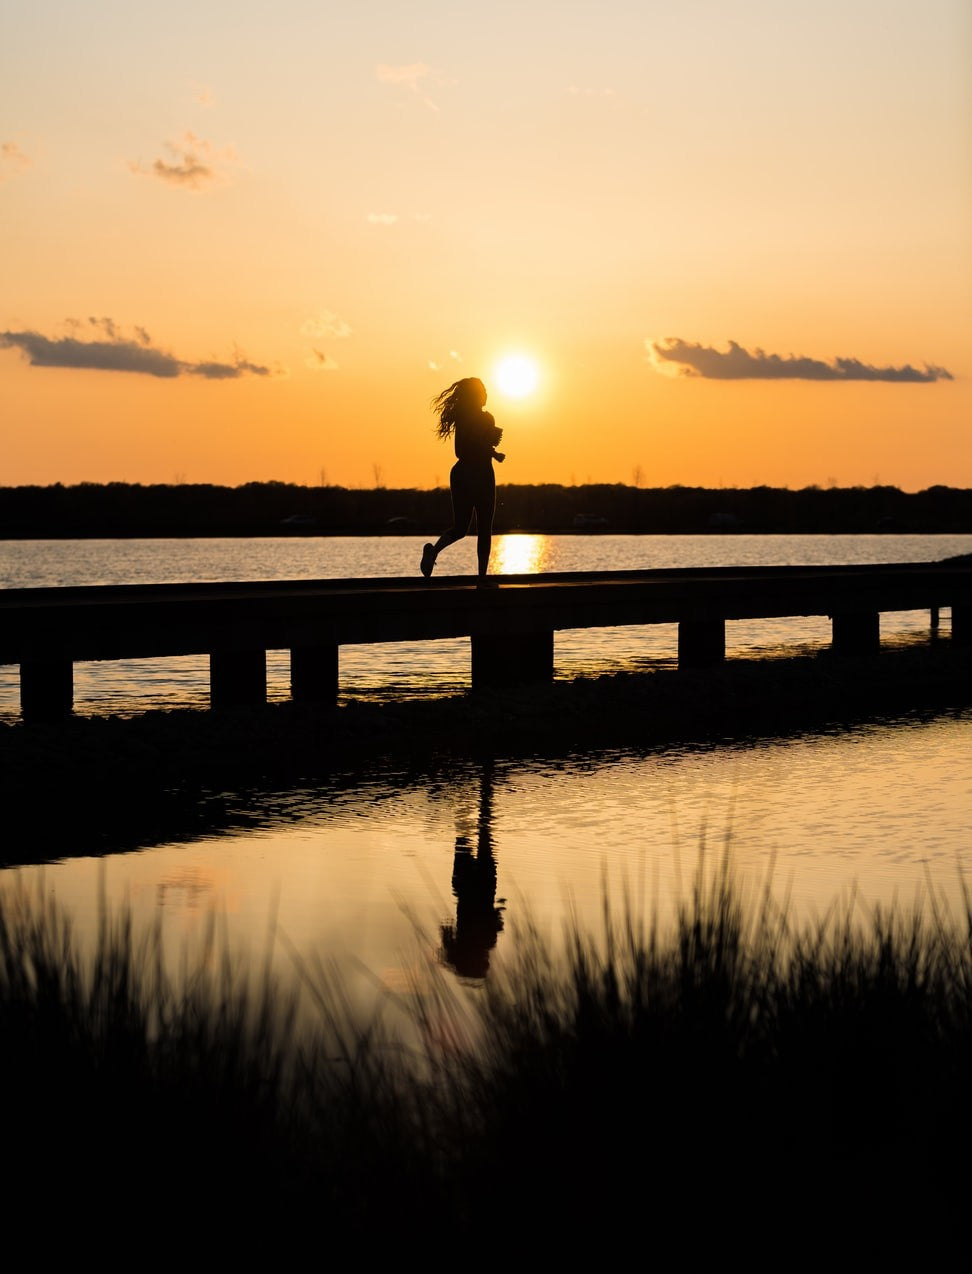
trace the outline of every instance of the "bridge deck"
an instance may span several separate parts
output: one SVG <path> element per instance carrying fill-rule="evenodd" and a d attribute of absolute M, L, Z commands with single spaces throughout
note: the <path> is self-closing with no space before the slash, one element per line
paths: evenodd
<path fill-rule="evenodd" d="M 337 650 L 343 644 L 471 637 L 473 686 L 548 678 L 553 672 L 553 631 L 573 628 L 678 623 L 680 665 L 710 662 L 724 657 L 726 620 L 821 615 L 832 617 L 835 647 L 848 651 L 870 649 L 879 645 L 879 614 L 888 611 L 952 607 L 953 640 L 968 641 L 972 614 L 972 567 L 967 563 L 927 563 L 879 566 L 737 567 L 492 577 L 484 588 L 468 577 L 406 578 L 141 585 L 0 590 L 0 663 L 20 663 L 22 703 L 25 718 L 57 716 L 71 709 L 74 661 L 209 654 L 214 703 L 254 702 L 265 696 L 265 651 L 291 649 L 294 697 L 332 702 L 337 692 Z"/>

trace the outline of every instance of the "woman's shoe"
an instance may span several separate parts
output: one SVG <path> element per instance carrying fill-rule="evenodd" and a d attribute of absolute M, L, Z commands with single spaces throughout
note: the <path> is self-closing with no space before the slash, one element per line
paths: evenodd
<path fill-rule="evenodd" d="M 431 576 L 436 558 L 434 547 L 431 543 L 425 543 L 423 550 L 420 568 L 423 576 L 427 578 Z"/>

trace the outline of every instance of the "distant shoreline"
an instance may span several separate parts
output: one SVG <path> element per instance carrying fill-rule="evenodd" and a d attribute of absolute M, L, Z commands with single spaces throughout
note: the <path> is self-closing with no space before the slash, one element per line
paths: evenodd
<path fill-rule="evenodd" d="M 427 536 L 439 532 L 452 516 L 448 489 L 359 489 L 266 482 L 227 488 L 209 484 L 147 485 L 124 483 L 0 487 L 0 540 L 295 537 L 326 538 L 342 536 Z M 646 488 L 618 484 L 548 485 L 499 485 L 494 533 L 620 535 L 972 534 L 972 490 L 937 486 L 918 492 L 904 492 L 894 487 L 818 488 Z"/>
<path fill-rule="evenodd" d="M 295 534 L 278 532 L 252 533 L 246 532 L 201 534 L 192 532 L 103 534 L 96 533 L 63 535 L 20 535 L 0 536 L 0 543 L 81 541 L 85 540 L 126 542 L 142 540 L 259 539 L 354 539 L 412 538 L 425 541 L 442 527 L 421 530 L 389 531 L 379 529 L 365 530 L 341 530 Z M 666 532 L 621 530 L 579 531 L 569 528 L 555 529 L 531 527 L 517 527 L 504 530 L 494 530 L 494 536 L 509 535 L 551 535 L 583 538 L 606 537 L 672 538 L 710 536 L 715 539 L 736 536 L 795 537 L 816 535 L 849 538 L 865 535 L 910 535 L 918 537 L 947 536 L 972 534 L 972 527 L 967 531 L 906 530 L 892 532 L 814 531 L 768 531 L 740 530 L 735 532 L 703 531 L 680 531 Z"/>

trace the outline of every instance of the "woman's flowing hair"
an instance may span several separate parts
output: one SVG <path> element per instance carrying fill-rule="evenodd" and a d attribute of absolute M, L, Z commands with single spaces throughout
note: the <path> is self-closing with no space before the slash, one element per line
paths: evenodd
<path fill-rule="evenodd" d="M 454 433 L 457 423 L 463 416 L 476 414 L 481 410 L 486 399 L 486 392 L 482 381 L 474 376 L 458 380 L 432 399 L 431 407 L 438 417 L 436 432 L 441 439 L 447 439 Z"/>

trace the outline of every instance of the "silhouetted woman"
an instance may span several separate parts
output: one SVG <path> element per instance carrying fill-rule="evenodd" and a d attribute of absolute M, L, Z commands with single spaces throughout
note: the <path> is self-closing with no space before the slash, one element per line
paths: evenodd
<path fill-rule="evenodd" d="M 484 410 L 487 396 L 483 382 L 477 378 L 471 377 L 457 381 L 433 399 L 432 406 L 438 417 L 437 433 L 444 441 L 453 436 L 457 460 L 450 473 L 450 483 L 453 511 L 453 525 L 433 544 L 424 545 L 420 569 L 425 577 L 430 576 L 440 551 L 464 537 L 468 531 L 474 511 L 477 519 L 477 556 L 479 577 L 485 577 L 488 567 L 495 502 L 495 480 L 492 461 L 503 462 L 505 455 L 495 450 L 503 431 L 496 426 L 492 415 Z"/>

